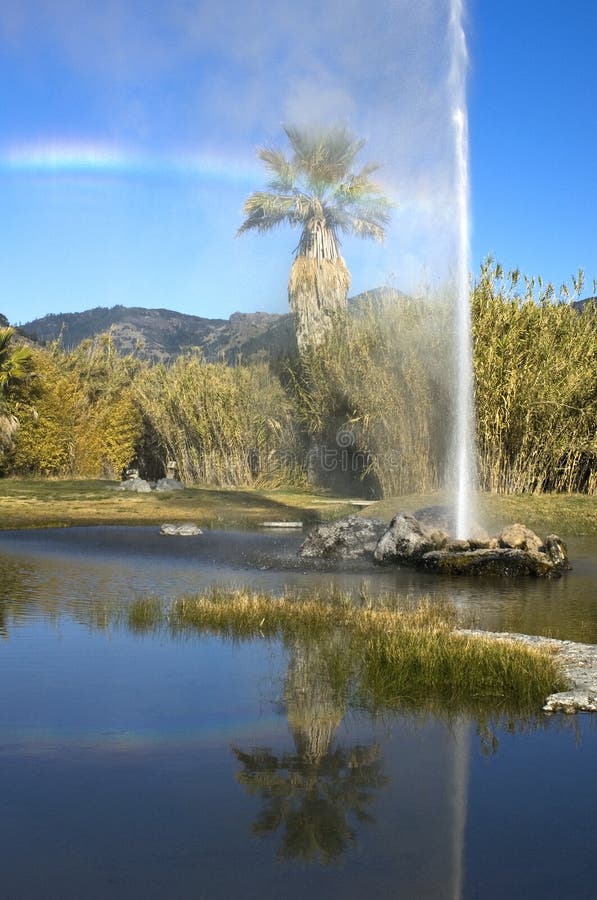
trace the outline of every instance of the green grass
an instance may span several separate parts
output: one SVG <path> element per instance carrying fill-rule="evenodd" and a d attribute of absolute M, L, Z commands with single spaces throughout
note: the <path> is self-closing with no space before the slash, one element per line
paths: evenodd
<path fill-rule="evenodd" d="M 580 535 L 597 535 L 597 500 L 594 496 L 583 494 L 497 494 L 480 493 L 477 499 L 480 522 L 491 532 L 498 531 L 507 524 L 522 522 L 542 536 L 553 532 L 565 537 Z M 411 513 L 420 508 L 448 503 L 448 498 L 445 492 L 420 495 L 405 495 L 375 502 L 361 511 L 364 516 L 374 516 L 388 520 L 397 512 Z"/>
<path fill-rule="evenodd" d="M 332 648 L 326 667 L 352 682 L 355 701 L 366 708 L 378 710 L 441 702 L 445 707 L 463 709 L 500 708 L 515 711 L 539 709 L 548 694 L 564 688 L 565 680 L 554 655 L 550 650 L 458 632 L 459 619 L 453 607 L 428 601 L 406 609 L 398 609 L 392 597 L 374 601 L 363 595 L 358 603 L 343 594 L 314 595 L 307 597 L 289 594 L 281 598 L 245 589 L 233 591 L 215 588 L 203 594 L 177 599 L 170 609 L 162 608 L 162 622 L 176 632 L 192 629 L 234 639 L 276 638 L 293 644 L 323 641 L 323 646 Z M 158 614 L 155 600 L 143 599 L 134 604 L 128 618 L 140 629 L 155 630 Z M 329 636 L 341 634 L 343 640 L 325 641 Z"/>

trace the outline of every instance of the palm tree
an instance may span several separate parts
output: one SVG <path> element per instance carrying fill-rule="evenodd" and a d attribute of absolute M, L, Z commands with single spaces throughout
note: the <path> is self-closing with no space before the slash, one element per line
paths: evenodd
<path fill-rule="evenodd" d="M 21 389 L 33 374 L 33 360 L 31 350 L 26 346 L 13 346 L 13 339 L 15 330 L 11 327 L 0 328 L 0 463 L 4 450 L 10 448 L 13 437 L 19 426 L 18 419 L 15 414 L 21 405 Z"/>
<path fill-rule="evenodd" d="M 237 234 L 252 230 L 268 231 L 284 223 L 301 229 L 300 237 L 290 275 L 288 292 L 290 308 L 294 319 L 299 350 L 319 342 L 337 313 L 345 309 L 351 276 L 340 253 L 340 234 L 351 234 L 382 242 L 385 236 L 385 227 L 390 220 L 391 204 L 370 176 L 380 167 L 369 164 L 353 172 L 355 158 L 366 144 L 341 125 L 322 130 L 306 130 L 285 126 L 284 130 L 293 150 L 289 159 L 279 150 L 264 147 L 257 153 L 271 176 L 267 191 L 254 192 L 246 200 L 243 209 L 246 217 Z"/>

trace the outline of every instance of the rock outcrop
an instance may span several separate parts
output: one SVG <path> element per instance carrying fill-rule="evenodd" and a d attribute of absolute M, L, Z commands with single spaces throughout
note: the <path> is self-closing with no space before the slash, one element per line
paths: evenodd
<path fill-rule="evenodd" d="M 417 519 L 412 516 L 401 514 L 397 514 L 391 521 L 389 527 L 381 537 L 374 549 L 374 558 L 377 562 L 386 564 L 390 563 L 412 565 L 419 561 L 424 555 L 435 548 L 434 542 L 426 535 Z"/>
<path fill-rule="evenodd" d="M 159 492 L 166 491 L 184 490 L 184 484 L 175 478 L 167 477 L 159 479 L 156 483 L 155 490 Z"/>
<path fill-rule="evenodd" d="M 503 549 L 497 548 L 462 551 L 442 550 L 429 552 L 422 557 L 418 567 L 425 570 L 452 575 L 491 576 L 525 576 L 546 577 L 555 574 L 553 565 L 547 557 L 519 549 Z"/>
<path fill-rule="evenodd" d="M 372 558 L 379 540 L 387 528 L 386 523 L 379 519 L 364 518 L 355 514 L 333 522 L 321 524 L 311 532 L 298 550 L 299 556 L 306 558 L 315 558 L 340 560 L 345 559 L 350 560 L 368 558 Z"/>
<path fill-rule="evenodd" d="M 452 526 L 451 514 L 442 507 L 433 507 L 426 510 L 419 510 L 415 516 L 402 513 L 395 515 L 387 528 L 380 519 L 369 519 L 354 515 L 319 526 L 311 532 L 298 551 L 301 557 L 338 560 L 347 559 L 371 559 L 378 564 L 405 566 L 447 575 L 558 577 L 570 567 L 565 543 L 556 535 L 550 535 L 544 540 L 519 522 L 508 526 L 492 538 L 479 526 L 474 526 L 472 536 L 465 540 L 451 538 L 449 530 Z"/>
<path fill-rule="evenodd" d="M 117 486 L 117 490 L 123 490 L 142 493 L 149 493 L 152 489 L 150 483 L 139 477 L 133 477 L 127 479 Z"/>

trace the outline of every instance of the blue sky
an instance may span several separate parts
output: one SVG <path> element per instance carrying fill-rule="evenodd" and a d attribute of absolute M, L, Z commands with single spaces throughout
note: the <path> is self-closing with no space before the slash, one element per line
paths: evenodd
<path fill-rule="evenodd" d="M 46 314 L 119 304 L 169 308 L 198 315 L 226 317 L 236 310 L 285 311 L 287 275 L 298 236 L 290 231 L 235 237 L 245 196 L 266 182 L 254 152 L 260 144 L 283 145 L 282 122 L 306 124 L 340 121 L 368 139 L 361 161 L 378 160 L 384 187 L 398 204 L 385 246 L 348 239 L 343 245 L 355 292 L 389 282 L 407 290 L 444 281 L 453 269 L 455 200 L 449 0 L 305 0 L 300 6 L 287 0 L 218 0 L 103 0 L 4 0 L 0 8 L 0 189 L 4 208 L 0 223 L 0 310 L 15 324 Z M 472 222 L 471 267 L 474 273 L 489 252 L 504 264 L 561 284 L 583 266 L 589 295 L 597 269 L 597 178 L 593 152 L 597 136 L 596 4 L 591 0 L 470 1 L 466 24 L 470 61 L 468 79 Z"/>

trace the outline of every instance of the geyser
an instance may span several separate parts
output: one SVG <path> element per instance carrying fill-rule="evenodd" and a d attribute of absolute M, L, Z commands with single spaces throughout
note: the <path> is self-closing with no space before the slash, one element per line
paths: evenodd
<path fill-rule="evenodd" d="M 450 32 L 452 49 L 451 86 L 454 134 L 455 182 L 455 208 L 457 220 L 455 282 L 455 340 L 456 368 L 455 377 L 454 444 L 455 535 L 459 540 L 471 536 L 473 523 L 473 492 L 475 480 L 474 415 L 469 281 L 470 261 L 470 193 L 467 108 L 466 99 L 467 48 L 463 20 L 464 12 L 462 0 L 451 0 Z"/>

